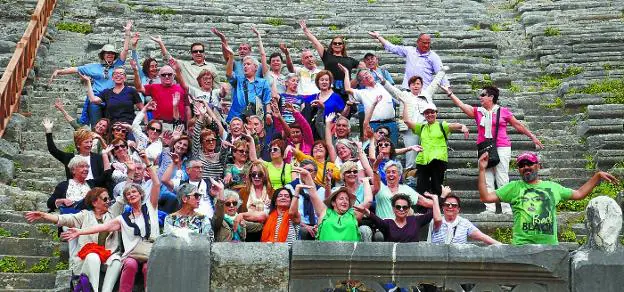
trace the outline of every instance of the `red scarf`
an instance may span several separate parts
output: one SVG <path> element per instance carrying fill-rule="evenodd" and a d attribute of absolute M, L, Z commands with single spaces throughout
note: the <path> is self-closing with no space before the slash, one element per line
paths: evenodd
<path fill-rule="evenodd" d="M 269 215 L 267 220 L 264 225 L 262 234 L 261 238 L 261 242 L 274 242 L 276 227 L 279 215 L 277 210 L 273 210 Z M 289 216 L 288 212 L 285 212 L 282 218 L 281 226 L 280 224 L 277 237 L 277 242 L 286 242 L 288 234 L 289 228 Z"/>

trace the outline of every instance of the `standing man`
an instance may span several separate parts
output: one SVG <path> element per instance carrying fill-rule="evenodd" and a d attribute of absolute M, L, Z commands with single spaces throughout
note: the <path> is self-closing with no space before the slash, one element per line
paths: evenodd
<path fill-rule="evenodd" d="M 248 56 L 251 56 L 252 49 L 250 43 L 241 43 L 237 51 L 240 60 L 235 60 L 233 65 L 234 71 L 236 75 L 242 75 L 244 72 L 243 59 Z M 221 41 L 223 56 L 226 63 L 230 57 L 233 57 L 233 54 L 229 54 L 229 45 L 225 35 L 216 28 L 212 28 L 211 30 Z M 262 69 L 259 65 L 255 73 L 257 78 L 263 78 Z"/>
<path fill-rule="evenodd" d="M 303 96 L 307 100 L 309 96 L 318 94 L 320 91 L 316 86 L 315 81 L 316 75 L 322 70 L 317 67 L 315 58 L 311 50 L 307 49 L 304 49 L 301 54 L 301 63 L 304 67 L 296 67 L 295 72 L 299 79 L 298 88 L 298 94 Z"/>
<path fill-rule="evenodd" d="M 428 87 L 432 82 L 436 73 L 443 70 L 440 57 L 430 49 L 431 41 L 431 37 L 425 33 L 420 34 L 415 47 L 411 46 L 400 46 L 392 44 L 381 36 L 379 32 L 373 31 L 368 34 L 380 42 L 386 51 L 393 53 L 406 58 L 405 72 L 402 87 L 405 89 L 409 89 L 408 80 L 414 76 L 420 76 L 423 80 L 423 88 Z M 448 81 L 445 77 L 441 82 L 442 85 L 447 86 L 449 85 Z"/>
<path fill-rule="evenodd" d="M 551 181 L 539 180 L 538 173 L 541 167 L 537 154 L 533 152 L 525 152 L 519 155 L 516 160 L 518 169 L 523 181 L 513 181 L 494 191 L 488 192 L 486 184 L 486 169 L 488 162 L 488 153 L 486 152 L 479 159 L 479 170 L 478 185 L 481 201 L 485 203 L 507 202 L 511 204 L 514 218 L 512 244 L 516 245 L 531 244 L 558 244 L 557 232 L 556 205 L 562 200 L 581 200 L 587 196 L 602 179 L 610 183 L 618 183 L 617 179 L 612 175 L 606 172 L 598 171 L 584 184 L 577 190 L 569 189 Z"/>
<path fill-rule="evenodd" d="M 392 86 L 395 84 L 388 70 L 384 68 L 379 67 L 379 60 L 377 56 L 370 52 L 365 54 L 362 60 L 366 67 L 370 72 L 374 78 L 375 82 L 378 82 L 382 84 L 387 83 Z M 363 104 L 357 104 L 358 116 L 359 124 L 362 125 L 364 124 L 365 110 Z M 362 140 L 365 139 L 364 134 L 364 127 L 360 127 L 360 132 L 359 134 Z M 360 84 L 360 89 L 366 88 Z"/>
<path fill-rule="evenodd" d="M 359 69 L 356 75 L 358 83 L 365 89 L 352 89 L 350 85 L 349 78 L 348 69 L 341 65 L 338 66 L 343 70 L 345 78 L 344 83 L 346 92 L 353 96 L 356 101 L 363 104 L 365 111 L 376 103 L 376 106 L 373 112 L 370 123 L 371 128 L 375 131 L 382 126 L 387 127 L 390 131 L 390 138 L 394 145 L 398 145 L 398 125 L 395 119 L 395 114 L 394 103 L 392 97 L 384 87 L 376 82 L 373 76 L 368 69 Z M 377 100 L 380 95 L 381 99 Z"/>
<path fill-rule="evenodd" d="M 217 72 L 215 66 L 205 60 L 205 48 L 204 44 L 200 42 L 195 42 L 190 47 L 192 61 L 180 60 L 176 60 L 183 77 L 187 84 L 197 90 L 201 90 L 201 88 L 197 82 L 197 78 L 202 70 L 206 69 L 212 72 Z M 150 38 L 159 45 L 164 59 L 167 60 L 174 58 L 169 53 L 165 45 L 160 36 Z"/>

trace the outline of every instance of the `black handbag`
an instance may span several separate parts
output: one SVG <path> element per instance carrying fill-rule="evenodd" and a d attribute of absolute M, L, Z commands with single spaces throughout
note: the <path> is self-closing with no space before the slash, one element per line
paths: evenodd
<path fill-rule="evenodd" d="M 493 138 L 486 138 L 486 140 L 482 142 L 477 144 L 478 152 L 478 158 L 480 158 L 485 152 L 489 153 L 487 169 L 488 168 L 494 167 L 499 164 L 500 160 L 497 150 L 496 144 L 497 138 L 500 119 L 500 112 L 501 108 L 499 107 L 497 111 L 497 117 L 496 126 L 494 129 L 495 133 Z"/>

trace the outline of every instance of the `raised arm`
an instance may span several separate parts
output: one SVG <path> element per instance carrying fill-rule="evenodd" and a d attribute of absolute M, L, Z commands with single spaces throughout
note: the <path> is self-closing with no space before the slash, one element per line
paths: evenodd
<path fill-rule="evenodd" d="M 524 134 L 525 135 L 530 138 L 535 145 L 536 149 L 543 149 L 544 147 L 539 139 L 525 126 L 514 117 L 516 116 L 511 116 L 509 120 L 509 123 L 519 132 Z"/>
<path fill-rule="evenodd" d="M 374 173 L 373 169 L 370 164 L 369 160 L 366 154 L 363 149 L 362 145 L 363 144 L 359 141 L 356 142 L 358 154 L 360 162 L 362 165 L 365 177 L 373 177 Z M 370 147 L 374 147 L 372 144 Z"/>
<path fill-rule="evenodd" d="M 479 165 L 478 188 L 481 202 L 488 203 L 495 203 L 500 201 L 495 191 L 488 192 L 487 188 L 485 174 L 489 156 L 488 152 L 484 152 L 479 159 Z"/>
<path fill-rule="evenodd" d="M 182 165 L 180 157 L 176 154 L 174 153 L 170 153 L 172 160 L 172 161 L 167 167 L 165 171 L 162 176 L 162 184 L 164 184 L 171 192 L 174 188 L 174 185 L 172 181 L 171 182 L 171 177 L 173 173 L 175 168 L 181 169 Z"/>
<path fill-rule="evenodd" d="M 363 183 L 364 193 L 364 198 L 362 203 L 358 205 L 358 207 L 367 209 L 370 208 L 370 203 L 371 203 L 373 199 L 373 195 L 372 190 L 370 183 L 371 178 L 370 177 L 366 177 L 361 180 L 362 185 Z M 361 212 L 357 212 L 356 210 L 356 217 L 359 222 L 362 218 L 364 214 Z"/>
<path fill-rule="evenodd" d="M 150 36 L 150 39 L 153 41 L 157 43 L 161 51 L 161 55 L 163 56 L 163 60 L 168 60 L 170 56 L 166 47 L 160 35 L 156 35 L 158 36 Z"/>
<path fill-rule="evenodd" d="M 327 207 L 323 201 L 321 200 L 316 191 L 316 188 L 312 187 L 308 189 L 308 193 L 310 197 L 310 200 L 318 217 L 318 222 L 322 222 L 322 219 L 326 213 Z M 310 173 L 306 169 L 298 167 L 293 167 L 293 171 L 299 173 L 301 179 L 306 185 L 310 186 L 314 186 L 314 182 L 312 177 Z"/>
<path fill-rule="evenodd" d="M 302 29 L 304 33 L 304 34 L 312 44 L 321 58 L 323 57 L 325 50 L 324 46 L 321 43 L 312 33 L 308 28 L 305 20 L 301 20 L 300 19 L 299 24 Z"/>
<path fill-rule="evenodd" d="M 148 174 L 152 182 L 152 185 L 150 191 L 150 202 L 155 210 L 158 208 L 158 203 L 161 183 L 159 179 L 153 164 L 149 160 L 147 155 L 144 151 L 140 151 L 140 156 L 143 162 L 145 163 Z"/>
<path fill-rule="evenodd" d="M 443 220 L 440 209 L 439 199 L 437 195 L 435 194 L 431 194 L 427 192 L 425 192 L 422 196 L 427 198 L 432 201 L 431 202 L 431 206 L 433 213 L 433 218 L 434 224 L 433 229 L 435 230 L 439 229 L 443 221 Z"/>
<path fill-rule="evenodd" d="M 333 138 L 331 133 L 331 129 L 334 125 L 335 113 L 331 113 L 326 117 L 325 122 L 325 140 L 328 150 L 329 158 L 332 162 L 336 161 L 337 154 L 336 153 L 335 147 L 333 144 Z"/>
<path fill-rule="evenodd" d="M 303 184 L 299 184 L 295 187 L 289 210 L 289 215 L 290 219 L 293 223 L 293 224 L 297 225 L 301 223 L 301 216 L 299 212 L 299 207 L 298 209 L 300 193 L 303 187 Z M 305 186 L 307 187 L 306 189 L 310 190 L 310 188 L 314 188 L 315 187 Z"/>
<path fill-rule="evenodd" d="M 125 62 L 126 59 L 132 34 L 131 33 L 133 22 L 132 20 L 128 20 L 125 25 L 124 28 L 124 42 L 123 47 L 119 55 L 120 60 Z"/>
<path fill-rule="evenodd" d="M 69 67 L 67 68 L 54 70 L 48 82 L 48 85 L 52 85 L 51 84 L 56 76 L 58 75 L 62 75 L 75 74 L 79 72 L 77 67 Z"/>
<path fill-rule="evenodd" d="M 371 107 L 370 107 L 365 111 L 365 115 L 363 123 L 364 130 L 365 129 L 370 126 L 370 121 L 374 112 L 375 108 L 382 99 L 383 97 L 384 96 L 380 95 L 378 96 L 377 96 Z"/>
<path fill-rule="evenodd" d="M 344 89 L 348 94 L 353 95 L 354 93 L 354 91 L 352 87 L 351 88 L 350 77 L 350 73 L 348 69 L 342 65 L 343 64 L 338 63 L 338 68 L 343 71 L 344 75 Z"/>
<path fill-rule="evenodd" d="M 408 110 L 408 105 L 407 105 L 405 100 L 404 99 L 400 99 L 400 100 L 403 105 L 403 112 L 402 114 L 404 123 L 405 123 L 410 130 L 416 127 L 417 123 L 411 120 L 410 121 L 410 116 Z"/>
<path fill-rule="evenodd" d="M 595 186 L 599 184 L 601 180 L 605 180 L 610 183 L 614 184 L 618 184 L 619 180 L 609 173 L 602 171 L 598 171 L 585 183 L 578 189 L 573 191 L 571 198 L 573 200 L 580 200 L 586 197 L 595 187 Z"/>
<path fill-rule="evenodd" d="M 475 118 L 472 106 L 466 104 L 461 101 L 451 90 L 448 86 L 440 86 L 440 87 L 447 95 L 452 100 L 454 104 L 458 107 L 470 118 Z"/>
<path fill-rule="evenodd" d="M 89 99 L 89 101 L 95 104 L 101 104 L 102 102 L 102 100 L 98 97 L 94 95 L 93 91 L 90 77 L 80 74 L 79 73 L 80 78 L 85 82 L 87 92 L 87 96 Z"/>
<path fill-rule="evenodd" d="M 227 78 L 231 78 L 234 76 L 233 73 L 234 62 L 233 51 L 227 46 L 223 49 L 224 53 L 224 58 L 226 58 L 226 76 Z M 227 58 L 226 56 L 227 54 Z"/>
<path fill-rule="evenodd" d="M 226 62 L 230 59 L 232 59 L 233 55 L 229 55 L 228 50 L 229 46 L 226 38 L 225 35 L 216 28 L 212 28 L 211 31 L 219 38 L 221 42 L 221 46 L 224 59 Z"/>
<path fill-rule="evenodd" d="M 262 68 L 263 76 L 266 76 L 267 72 L 269 72 L 269 66 L 267 62 L 267 58 L 265 49 L 264 48 L 261 36 L 259 32 L 254 25 L 253 27 L 252 25 L 251 29 L 256 36 L 258 41 L 259 53 L 261 57 L 261 64 Z"/>
<path fill-rule="evenodd" d="M 134 60 L 130 60 L 130 64 L 133 71 L 134 77 L 134 84 L 135 88 L 137 91 L 142 93 L 145 94 L 145 89 L 142 83 L 141 76 L 140 78 L 139 70 L 137 62 Z"/>
<path fill-rule="evenodd" d="M 81 127 L 81 125 L 77 123 L 73 117 L 66 111 L 64 107 L 63 102 L 60 98 L 56 98 L 55 102 L 54 103 L 54 107 L 60 112 L 61 112 L 65 120 L 71 125 L 74 130 L 76 130 Z"/>
<path fill-rule="evenodd" d="M 389 43 L 386 39 L 381 36 L 379 32 L 375 31 L 371 31 L 367 33 L 372 37 L 372 38 L 377 39 L 380 43 L 382 47 L 385 47 L 386 44 Z"/>
<path fill-rule="evenodd" d="M 175 75 L 176 79 L 180 85 L 184 90 L 184 91 L 188 93 L 189 89 L 189 85 L 186 83 L 184 78 L 180 67 L 176 59 L 172 58 L 170 58 L 168 62 L 170 66 L 174 69 L 176 74 Z"/>
<path fill-rule="evenodd" d="M 46 134 L 46 142 L 49 153 L 55 158 L 61 162 L 66 166 L 74 155 L 71 153 L 64 152 L 58 149 L 53 140 L 53 134 L 52 136 L 53 127 L 54 123 L 48 118 L 43 118 L 42 123 L 43 127 Z"/>
<path fill-rule="evenodd" d="M 260 161 L 260 159 L 258 157 L 256 149 L 255 140 L 251 134 L 252 133 L 250 133 L 246 131 L 243 135 L 245 135 L 246 140 L 247 138 L 248 144 L 249 158 L 251 162 L 253 162 Z"/>
<path fill-rule="evenodd" d="M 291 56 L 287 47 L 285 43 L 280 43 L 279 46 L 280 49 L 285 56 L 285 60 L 286 66 L 289 72 L 291 73 L 295 73 L 295 69 L 293 64 Z"/>

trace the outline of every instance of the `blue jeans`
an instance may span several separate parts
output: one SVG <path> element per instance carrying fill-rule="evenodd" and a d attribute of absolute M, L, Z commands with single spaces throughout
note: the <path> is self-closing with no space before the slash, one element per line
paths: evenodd
<path fill-rule="evenodd" d="M 177 195 L 172 192 L 165 189 L 163 190 L 162 188 L 159 197 L 158 206 L 159 204 L 159 210 L 163 211 L 169 214 L 176 212 L 178 208 L 178 202 Z"/>
<path fill-rule="evenodd" d="M 389 129 L 390 133 L 390 139 L 394 145 L 395 149 L 398 145 L 398 131 L 399 133 L 397 122 L 393 120 L 394 121 L 386 122 L 376 122 L 372 121 L 371 120 L 370 125 L 374 132 L 375 131 L 381 126 L 385 126 Z"/>
<path fill-rule="evenodd" d="M 100 105 L 89 102 L 87 107 L 87 111 L 89 124 L 93 127 L 94 127 L 97 122 L 103 117 L 103 107 Z"/>

